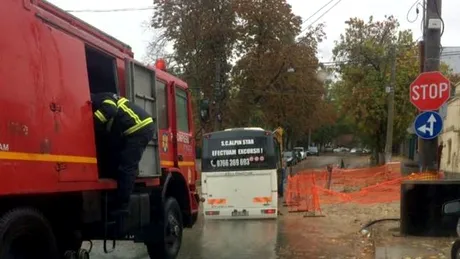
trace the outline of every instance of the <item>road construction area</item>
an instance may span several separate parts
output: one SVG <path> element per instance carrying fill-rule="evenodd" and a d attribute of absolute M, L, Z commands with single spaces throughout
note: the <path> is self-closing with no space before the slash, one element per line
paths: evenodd
<path fill-rule="evenodd" d="M 376 224 L 361 232 L 361 228 L 370 221 L 385 218 L 399 218 L 398 178 L 393 179 L 391 174 L 397 174 L 396 169 L 351 169 L 366 166 L 368 162 L 368 157 L 358 156 L 323 155 L 318 157 L 310 157 L 295 167 L 286 183 L 292 186 L 286 188 L 284 206 L 280 207 L 281 214 L 277 220 L 204 221 L 201 217 L 193 229 L 186 229 L 179 259 L 234 259 L 259 258 L 263 259 L 276 258 L 290 259 L 303 258 L 387 258 L 391 259 L 402 258 L 450 258 L 449 251 L 452 239 L 429 239 L 398 237 L 398 222 L 384 222 Z M 105 255 L 100 242 L 96 242 L 91 254 L 94 259 L 110 258 L 117 259 L 133 258 L 144 259 L 148 258 L 145 248 L 142 244 L 133 244 L 129 242 L 119 242 L 115 252 Z M 330 188 L 326 188 L 324 178 L 326 165 L 330 164 L 339 165 L 343 159 L 346 170 L 333 172 Z M 303 194 L 313 198 L 308 203 L 299 199 Z M 311 179 L 318 192 L 310 193 L 311 188 L 302 188 L 312 184 Z M 293 194 L 293 187 L 297 184 L 301 184 L 294 189 L 302 191 Z"/>

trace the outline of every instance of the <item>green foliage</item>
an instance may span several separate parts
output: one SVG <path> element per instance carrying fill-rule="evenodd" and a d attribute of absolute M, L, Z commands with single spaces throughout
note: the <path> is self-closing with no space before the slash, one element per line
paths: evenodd
<path fill-rule="evenodd" d="M 179 68 L 181 76 L 192 88 L 200 90 L 205 98 L 221 103 L 223 118 L 223 126 L 235 127 L 240 126 L 260 126 L 268 128 L 283 127 L 294 137 L 300 137 L 310 128 L 318 127 L 322 124 L 331 121 L 334 113 L 322 99 L 324 92 L 323 83 L 317 79 L 318 61 L 316 57 L 318 44 L 324 36 L 322 24 L 301 35 L 301 19 L 292 13 L 291 6 L 284 1 L 274 0 L 195 0 L 182 0 L 170 1 L 154 0 L 155 14 L 152 20 L 152 26 L 164 34 L 159 38 L 173 43 L 174 51 L 172 58 Z M 218 72 L 224 95 L 217 99 L 214 91 L 217 61 L 222 64 Z M 206 131 L 212 130 L 211 123 L 203 125 Z M 237 61 L 234 67 L 231 62 L 232 58 Z M 218 111 L 211 107 L 213 115 Z"/>
<path fill-rule="evenodd" d="M 323 125 L 314 131 L 312 135 L 312 141 L 317 144 L 321 146 L 332 142 L 341 135 L 348 134 L 356 134 L 356 131 L 354 131 L 353 125 L 349 122 L 345 116 L 340 117 L 332 123 L 328 123 Z"/>
<path fill-rule="evenodd" d="M 418 76 L 417 47 L 412 36 L 412 32 L 408 30 L 399 30 L 399 23 L 394 17 L 390 16 L 381 21 L 374 21 L 372 17 L 366 22 L 357 18 L 353 18 L 346 22 L 348 26 L 344 34 L 342 34 L 333 51 L 335 61 L 341 62 L 338 68 L 341 78 L 334 86 L 334 95 L 337 99 L 341 114 L 348 117 L 356 126 L 363 138 L 369 140 L 372 147 L 379 152 L 383 152 L 386 131 L 387 115 L 387 96 L 385 89 L 390 83 L 390 76 L 392 61 L 389 52 L 392 46 L 396 46 L 396 73 L 395 100 L 394 143 L 400 143 L 406 135 L 406 131 L 416 114 L 416 110 L 409 101 L 408 95 L 410 83 Z"/>

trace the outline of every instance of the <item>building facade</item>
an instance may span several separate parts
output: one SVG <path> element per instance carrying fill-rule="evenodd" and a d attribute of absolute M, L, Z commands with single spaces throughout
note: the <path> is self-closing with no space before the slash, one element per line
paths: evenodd
<path fill-rule="evenodd" d="M 460 87 L 456 87 L 454 94 L 448 102 L 446 116 L 444 120 L 444 125 L 442 133 L 438 139 L 438 143 L 443 144 L 443 147 L 441 159 L 440 168 L 447 173 L 451 173 L 460 174 Z"/>
<path fill-rule="evenodd" d="M 441 54 L 441 62 L 442 62 L 448 65 L 453 71 L 453 73 L 460 73 L 460 47 L 443 47 L 440 56 Z"/>

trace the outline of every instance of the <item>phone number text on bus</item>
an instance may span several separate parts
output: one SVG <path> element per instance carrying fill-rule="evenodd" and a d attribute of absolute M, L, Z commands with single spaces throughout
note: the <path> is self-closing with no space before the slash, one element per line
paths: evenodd
<path fill-rule="evenodd" d="M 236 158 L 234 159 L 222 159 L 216 160 L 215 163 L 213 163 L 214 161 L 211 161 L 211 165 L 214 167 L 230 167 L 245 166 L 249 166 L 250 164 L 250 162 L 249 158 Z"/>

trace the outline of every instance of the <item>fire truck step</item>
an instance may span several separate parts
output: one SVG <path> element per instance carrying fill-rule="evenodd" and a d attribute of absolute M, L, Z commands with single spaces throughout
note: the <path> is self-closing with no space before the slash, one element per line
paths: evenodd
<path fill-rule="evenodd" d="M 90 256 L 88 251 L 84 249 L 80 249 L 76 251 L 66 251 L 65 255 L 64 253 L 64 258 L 67 259 L 90 259 Z"/>
<path fill-rule="evenodd" d="M 111 240 L 112 242 L 112 247 L 113 248 L 109 249 L 108 250 L 107 243 L 109 240 L 105 239 L 103 241 L 103 249 L 105 254 L 106 254 L 110 253 L 114 251 L 116 247 L 116 240 Z"/>

